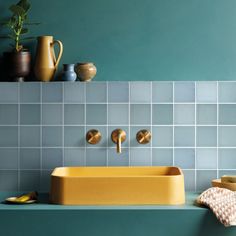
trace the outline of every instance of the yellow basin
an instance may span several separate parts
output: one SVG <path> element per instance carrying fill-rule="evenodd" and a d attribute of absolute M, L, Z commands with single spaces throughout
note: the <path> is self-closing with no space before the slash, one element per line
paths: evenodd
<path fill-rule="evenodd" d="M 170 205 L 185 204 L 184 179 L 182 171 L 176 167 L 61 167 L 54 170 L 51 176 L 51 187 L 50 198 L 52 203 L 67 205 L 131 205 L 154 204 L 166 204 Z"/>

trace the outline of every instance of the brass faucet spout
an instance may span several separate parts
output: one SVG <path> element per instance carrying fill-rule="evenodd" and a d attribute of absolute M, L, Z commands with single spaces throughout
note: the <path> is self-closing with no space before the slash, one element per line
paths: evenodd
<path fill-rule="evenodd" d="M 118 129 L 117 129 L 112 132 L 111 137 L 112 141 L 116 144 L 116 149 L 117 153 L 121 153 L 121 146 L 122 142 L 124 142 L 126 138 L 126 134 L 124 130 Z"/>

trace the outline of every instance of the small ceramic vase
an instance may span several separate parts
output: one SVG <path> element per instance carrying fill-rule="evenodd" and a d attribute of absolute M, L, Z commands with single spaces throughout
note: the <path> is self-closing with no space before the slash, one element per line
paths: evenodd
<path fill-rule="evenodd" d="M 80 81 L 87 82 L 91 81 L 95 76 L 97 71 L 97 70 L 94 64 L 92 63 L 78 63 L 75 68 L 75 71 Z"/>
<path fill-rule="evenodd" d="M 74 70 L 74 64 L 63 64 L 63 68 L 62 79 L 64 81 L 75 81 L 77 77 L 77 76 Z"/>

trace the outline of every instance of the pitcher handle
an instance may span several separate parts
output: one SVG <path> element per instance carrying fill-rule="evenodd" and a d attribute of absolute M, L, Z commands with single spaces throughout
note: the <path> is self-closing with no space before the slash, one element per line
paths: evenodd
<path fill-rule="evenodd" d="M 58 40 L 54 40 L 53 42 L 53 46 L 57 43 L 59 46 L 59 53 L 57 58 L 58 59 L 54 58 L 55 60 L 55 68 L 57 68 L 59 63 L 62 56 L 63 50 L 63 46 L 62 42 Z M 55 57 L 55 53 L 54 56 Z"/>

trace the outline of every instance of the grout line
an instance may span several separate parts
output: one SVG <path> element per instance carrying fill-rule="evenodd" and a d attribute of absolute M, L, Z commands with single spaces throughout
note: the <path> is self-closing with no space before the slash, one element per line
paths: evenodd
<path fill-rule="evenodd" d="M 175 82 L 172 82 L 172 93 L 173 99 L 172 97 L 173 103 L 172 101 L 173 106 L 172 104 L 173 108 L 173 119 L 172 124 L 173 122 L 172 127 L 172 146 L 173 152 L 172 163 L 173 167 L 175 164 L 175 124 L 174 126 L 175 122 L 175 90 L 174 92 L 175 88 Z"/>
<path fill-rule="evenodd" d="M 130 146 L 131 135 L 130 120 L 130 113 L 131 113 L 130 111 L 131 107 L 130 103 L 131 97 L 131 85 L 129 81 L 128 83 L 128 101 L 129 99 L 128 104 L 128 124 L 129 122 L 128 127 L 128 133 L 129 131 L 128 138 L 128 146 L 129 148 L 128 153 L 129 155 L 128 166 L 131 166 L 131 144 Z"/>
<path fill-rule="evenodd" d="M 47 127 L 57 127 L 61 126 L 70 127 L 84 127 L 84 124 L 65 124 L 67 125 L 59 124 L 42 124 L 42 126 Z M 38 124 L 28 124 L 24 125 L 20 124 L 19 125 L 17 124 L 11 125 L 13 124 L 0 124 L 0 127 L 37 127 L 41 125 L 40 123 Z M 176 124 L 172 125 L 172 124 L 167 125 L 163 124 L 165 125 L 151 125 L 154 127 L 173 127 L 171 126 L 180 127 L 195 127 L 195 124 Z M 196 124 L 197 127 L 218 127 L 216 126 L 223 127 L 236 127 L 236 124 L 228 125 L 224 125 L 218 124 L 220 125 L 214 124 L 205 124 L 207 125 L 201 124 Z M 130 124 L 92 124 L 94 125 L 87 124 L 87 127 L 91 127 L 96 126 L 100 127 L 105 126 L 111 127 L 118 126 L 129 126 L 129 125 Z M 147 126 L 152 126 L 149 124 L 132 124 L 130 126 L 134 127 Z M 43 103 L 42 105 L 44 105 Z"/>
<path fill-rule="evenodd" d="M 219 152 L 218 153 L 219 145 L 219 102 L 218 104 L 219 98 L 219 90 L 218 92 L 219 87 L 218 80 L 217 82 L 217 89 L 216 93 L 217 99 L 217 132 L 216 130 L 217 134 L 217 142 L 216 155 L 217 161 L 216 159 L 217 163 L 216 163 L 217 165 L 217 179 L 219 176 Z"/>
<path fill-rule="evenodd" d="M 108 149 L 109 143 L 108 141 L 109 139 L 108 140 L 109 136 L 108 126 L 109 128 L 108 124 L 109 116 L 108 101 L 108 82 L 106 82 L 106 103 L 107 101 L 106 106 L 107 113 L 106 120 L 107 118 L 106 126 L 106 130 L 107 128 L 106 133 L 106 140 L 107 138 L 106 145 L 107 148 L 106 153 L 106 166 L 110 165 L 109 164 L 109 154 Z"/>
<path fill-rule="evenodd" d="M 86 138 L 87 122 L 87 114 L 86 116 L 87 110 L 87 105 L 86 100 L 87 102 L 86 94 L 86 90 L 87 88 L 86 83 L 83 84 L 84 88 L 84 102 L 85 100 L 84 105 L 84 136 L 85 140 L 84 149 L 84 166 L 87 166 L 87 143 Z"/>
<path fill-rule="evenodd" d="M 152 146 L 153 149 L 171 149 L 174 147 L 172 146 Z M 196 147 L 194 146 L 178 146 L 174 148 L 177 149 L 193 149 Z M 38 146 L 28 146 L 30 147 L 25 146 L 21 146 L 20 148 L 29 149 L 39 149 L 42 147 Z M 217 148 L 216 146 L 212 146 L 208 147 L 209 146 L 200 146 L 202 147 L 197 147 L 197 149 L 215 149 Z M 61 147 L 62 149 L 62 146 L 45 146 L 41 148 L 44 149 L 52 149 L 57 148 L 57 149 Z M 16 149 L 19 147 L 17 146 L 7 146 L 3 147 L 0 147 L 0 149 Z M 219 150 L 220 149 L 236 149 L 236 146 L 227 146 L 223 147 L 218 147 Z M 63 146 L 66 148 L 70 148 L 74 149 L 79 148 L 84 148 L 86 147 L 82 146 Z M 150 146 L 130 146 L 133 148 L 150 148 Z M 95 146 L 87 146 L 86 148 L 106 148 L 107 147 Z M 109 147 L 108 145 L 108 148 L 115 148 L 115 146 Z M 129 148 L 128 146 L 124 146 L 124 148 Z"/>
<path fill-rule="evenodd" d="M 151 120 L 150 121 L 151 124 L 150 129 L 151 135 L 153 135 L 153 131 L 152 126 L 153 122 L 152 117 L 153 114 L 152 105 L 153 100 L 152 102 L 153 87 L 153 85 L 152 80 L 151 82 L 151 86 L 150 99 L 151 103 L 150 114 L 151 112 L 150 117 Z M 150 143 L 150 147 L 151 163 L 151 167 L 153 164 L 153 154 L 152 143 L 152 139 L 151 137 Z"/>
<path fill-rule="evenodd" d="M 42 83 L 40 83 L 40 190 L 42 186 L 41 187 L 42 183 L 43 165 L 43 137 L 42 131 L 43 133 L 43 109 L 42 88 Z"/>
<path fill-rule="evenodd" d="M 64 100 L 64 93 L 65 89 L 64 86 L 64 82 L 62 85 L 62 103 L 63 101 L 62 108 L 62 166 L 65 166 L 65 154 L 64 145 L 65 147 L 64 136 L 65 132 L 64 130 L 65 118 L 65 114 L 64 110 L 65 112 L 64 102 L 65 98 Z"/>
<path fill-rule="evenodd" d="M 195 98 L 194 113 L 194 119 L 195 125 L 194 129 L 195 131 L 194 136 L 195 134 L 194 143 L 195 148 L 194 150 L 195 154 L 194 152 L 194 159 L 195 175 L 195 186 L 194 188 L 196 192 L 197 188 L 197 147 L 196 149 L 197 145 L 197 124 L 196 126 L 197 122 L 197 103 L 196 105 L 197 97 L 197 84 L 195 81 Z"/>
<path fill-rule="evenodd" d="M 0 168 L 1 171 L 17 171 L 20 169 L 13 169 L 15 168 L 10 169 L 10 168 L 8 169 L 4 168 Z M 215 171 L 215 169 L 203 168 L 197 170 L 201 171 Z M 40 171 L 40 169 L 21 169 L 21 171 Z M 236 169 L 219 169 L 219 171 L 235 171 L 236 173 Z M 180 168 L 183 170 L 189 170 L 193 171 L 196 169 Z M 44 169 L 44 171 L 52 171 L 54 168 L 50 169 Z"/>
<path fill-rule="evenodd" d="M 17 128 L 18 132 L 18 147 L 16 148 L 18 148 L 17 152 L 18 150 L 17 165 L 17 178 L 18 176 L 17 183 L 17 190 L 20 191 L 20 158 L 21 160 L 20 155 L 20 142 L 21 144 L 20 135 L 20 83 L 18 83 L 18 88 L 17 86 L 18 92 L 18 130 Z"/>

